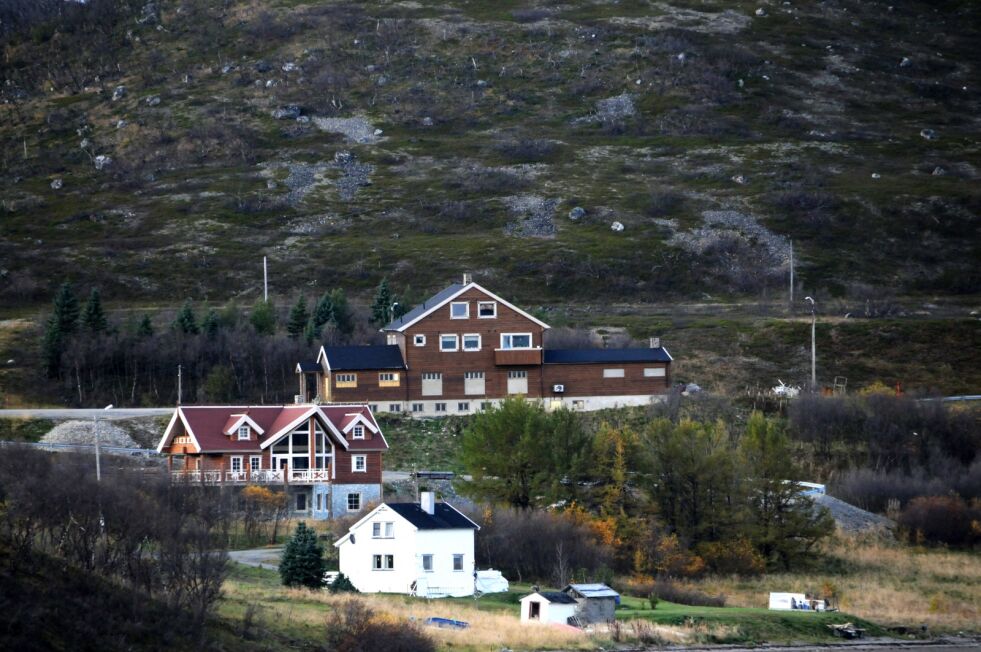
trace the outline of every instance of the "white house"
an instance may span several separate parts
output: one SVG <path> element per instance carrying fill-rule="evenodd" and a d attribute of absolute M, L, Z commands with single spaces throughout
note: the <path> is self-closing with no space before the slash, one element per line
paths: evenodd
<path fill-rule="evenodd" d="M 564 592 L 535 592 L 520 599 L 521 609 L 521 622 L 537 622 L 553 624 L 568 624 L 569 618 L 575 616 L 578 606 L 576 599 Z"/>
<path fill-rule="evenodd" d="M 380 592 L 410 594 L 432 597 L 469 596 L 474 593 L 474 535 L 479 526 L 447 503 L 437 503 L 432 492 L 421 492 L 420 503 L 383 503 L 355 524 L 334 544 L 339 550 L 339 568 L 360 592 Z"/>

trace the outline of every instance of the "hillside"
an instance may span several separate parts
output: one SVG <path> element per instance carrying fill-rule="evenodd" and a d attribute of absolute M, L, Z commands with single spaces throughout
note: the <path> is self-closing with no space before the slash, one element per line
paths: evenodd
<path fill-rule="evenodd" d="M 339 286 L 365 293 L 386 274 L 397 288 L 436 289 L 465 269 L 523 302 L 620 301 L 644 303 L 692 297 L 775 296 L 785 288 L 792 239 L 801 290 L 823 296 L 977 295 L 979 248 L 980 6 L 966 1 L 896 3 L 844 0 L 811 3 L 669 0 L 324 2 L 296 0 L 93 0 L 86 4 L 11 1 L 0 12 L 0 262 L 0 302 L 11 312 L 46 303 L 64 276 L 124 303 L 172 305 L 183 299 L 254 301 L 261 288 L 261 256 L 270 256 L 271 290 L 285 296 Z"/>

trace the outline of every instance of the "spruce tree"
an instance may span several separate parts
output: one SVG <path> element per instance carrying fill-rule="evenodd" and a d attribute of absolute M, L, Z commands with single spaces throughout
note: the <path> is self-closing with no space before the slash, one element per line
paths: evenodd
<path fill-rule="evenodd" d="M 371 321 L 378 325 L 382 326 L 388 323 L 391 319 L 391 313 L 393 298 L 391 291 L 388 284 L 387 278 L 383 278 L 376 290 L 375 296 L 371 307 L 372 315 Z"/>
<path fill-rule="evenodd" d="M 312 345 L 317 338 L 318 334 L 318 331 L 312 319 L 309 319 L 304 329 L 303 334 L 304 339 L 307 345 Z"/>
<path fill-rule="evenodd" d="M 101 299 L 99 291 L 93 288 L 87 301 L 81 316 L 81 320 L 86 330 L 92 333 L 100 333 L 108 330 L 108 321 L 101 304 Z"/>
<path fill-rule="evenodd" d="M 136 328 L 136 334 L 138 338 L 145 338 L 152 337 L 154 333 L 154 330 L 150 316 L 148 314 L 144 314 Z"/>
<path fill-rule="evenodd" d="M 61 336 L 66 337 L 72 334 L 77 330 L 79 317 L 79 306 L 70 282 L 65 282 L 60 287 L 54 301 L 54 312 L 52 317 L 57 323 L 57 329 Z"/>
<path fill-rule="evenodd" d="M 348 335 L 352 333 L 354 329 L 354 323 L 350 308 L 344 290 L 340 288 L 331 291 L 330 296 L 333 308 L 333 322 L 341 333 Z"/>
<path fill-rule="evenodd" d="M 269 336 L 275 334 L 276 324 L 276 318 L 275 311 L 271 303 L 264 301 L 259 301 L 255 306 L 250 316 L 250 322 L 258 335 Z"/>
<path fill-rule="evenodd" d="M 178 313 L 172 325 L 174 329 L 185 334 L 197 334 L 199 330 L 193 309 L 191 300 L 187 299 Z"/>
<path fill-rule="evenodd" d="M 326 570 L 326 561 L 323 556 L 323 547 L 318 541 L 314 531 L 306 527 L 305 522 L 300 521 L 294 534 L 286 544 L 279 567 L 279 571 L 283 585 L 292 587 L 301 586 L 309 588 L 321 588 L 324 583 L 324 574 Z"/>
<path fill-rule="evenodd" d="M 318 333 L 326 324 L 335 321 L 335 314 L 334 305 L 331 292 L 324 292 L 316 305 L 312 315 L 312 322 L 315 329 Z"/>
<path fill-rule="evenodd" d="M 306 304 L 305 298 L 301 295 L 291 310 L 286 327 L 288 334 L 293 338 L 297 338 L 303 333 L 309 319 L 309 315 Z"/>
<path fill-rule="evenodd" d="M 202 332 L 210 339 L 216 338 L 221 326 L 221 318 L 218 312 L 213 308 L 208 311 L 208 312 L 202 321 L 201 326 Z"/>

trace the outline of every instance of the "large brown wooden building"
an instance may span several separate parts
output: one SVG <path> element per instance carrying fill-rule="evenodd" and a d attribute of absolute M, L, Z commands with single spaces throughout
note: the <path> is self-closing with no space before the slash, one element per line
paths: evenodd
<path fill-rule="evenodd" d="M 296 370 L 300 380 L 299 402 L 367 401 L 375 412 L 406 412 L 420 417 L 472 413 L 514 394 L 542 400 L 549 409 L 565 406 L 572 409 L 591 410 L 614 406 L 646 404 L 665 395 L 670 387 L 670 354 L 654 339 L 650 348 L 596 349 L 544 349 L 542 336 L 550 326 L 465 277 L 463 283 L 451 285 L 384 327 L 386 345 L 321 347 L 316 361 L 298 363 Z"/>

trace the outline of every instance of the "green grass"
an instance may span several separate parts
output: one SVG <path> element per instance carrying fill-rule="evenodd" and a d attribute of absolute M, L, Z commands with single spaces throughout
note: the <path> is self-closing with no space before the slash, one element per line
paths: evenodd
<path fill-rule="evenodd" d="M 29 442 L 37 442 L 55 426 L 55 422 L 47 419 L 19 418 L 2 418 L 0 422 L 0 441 Z"/>

